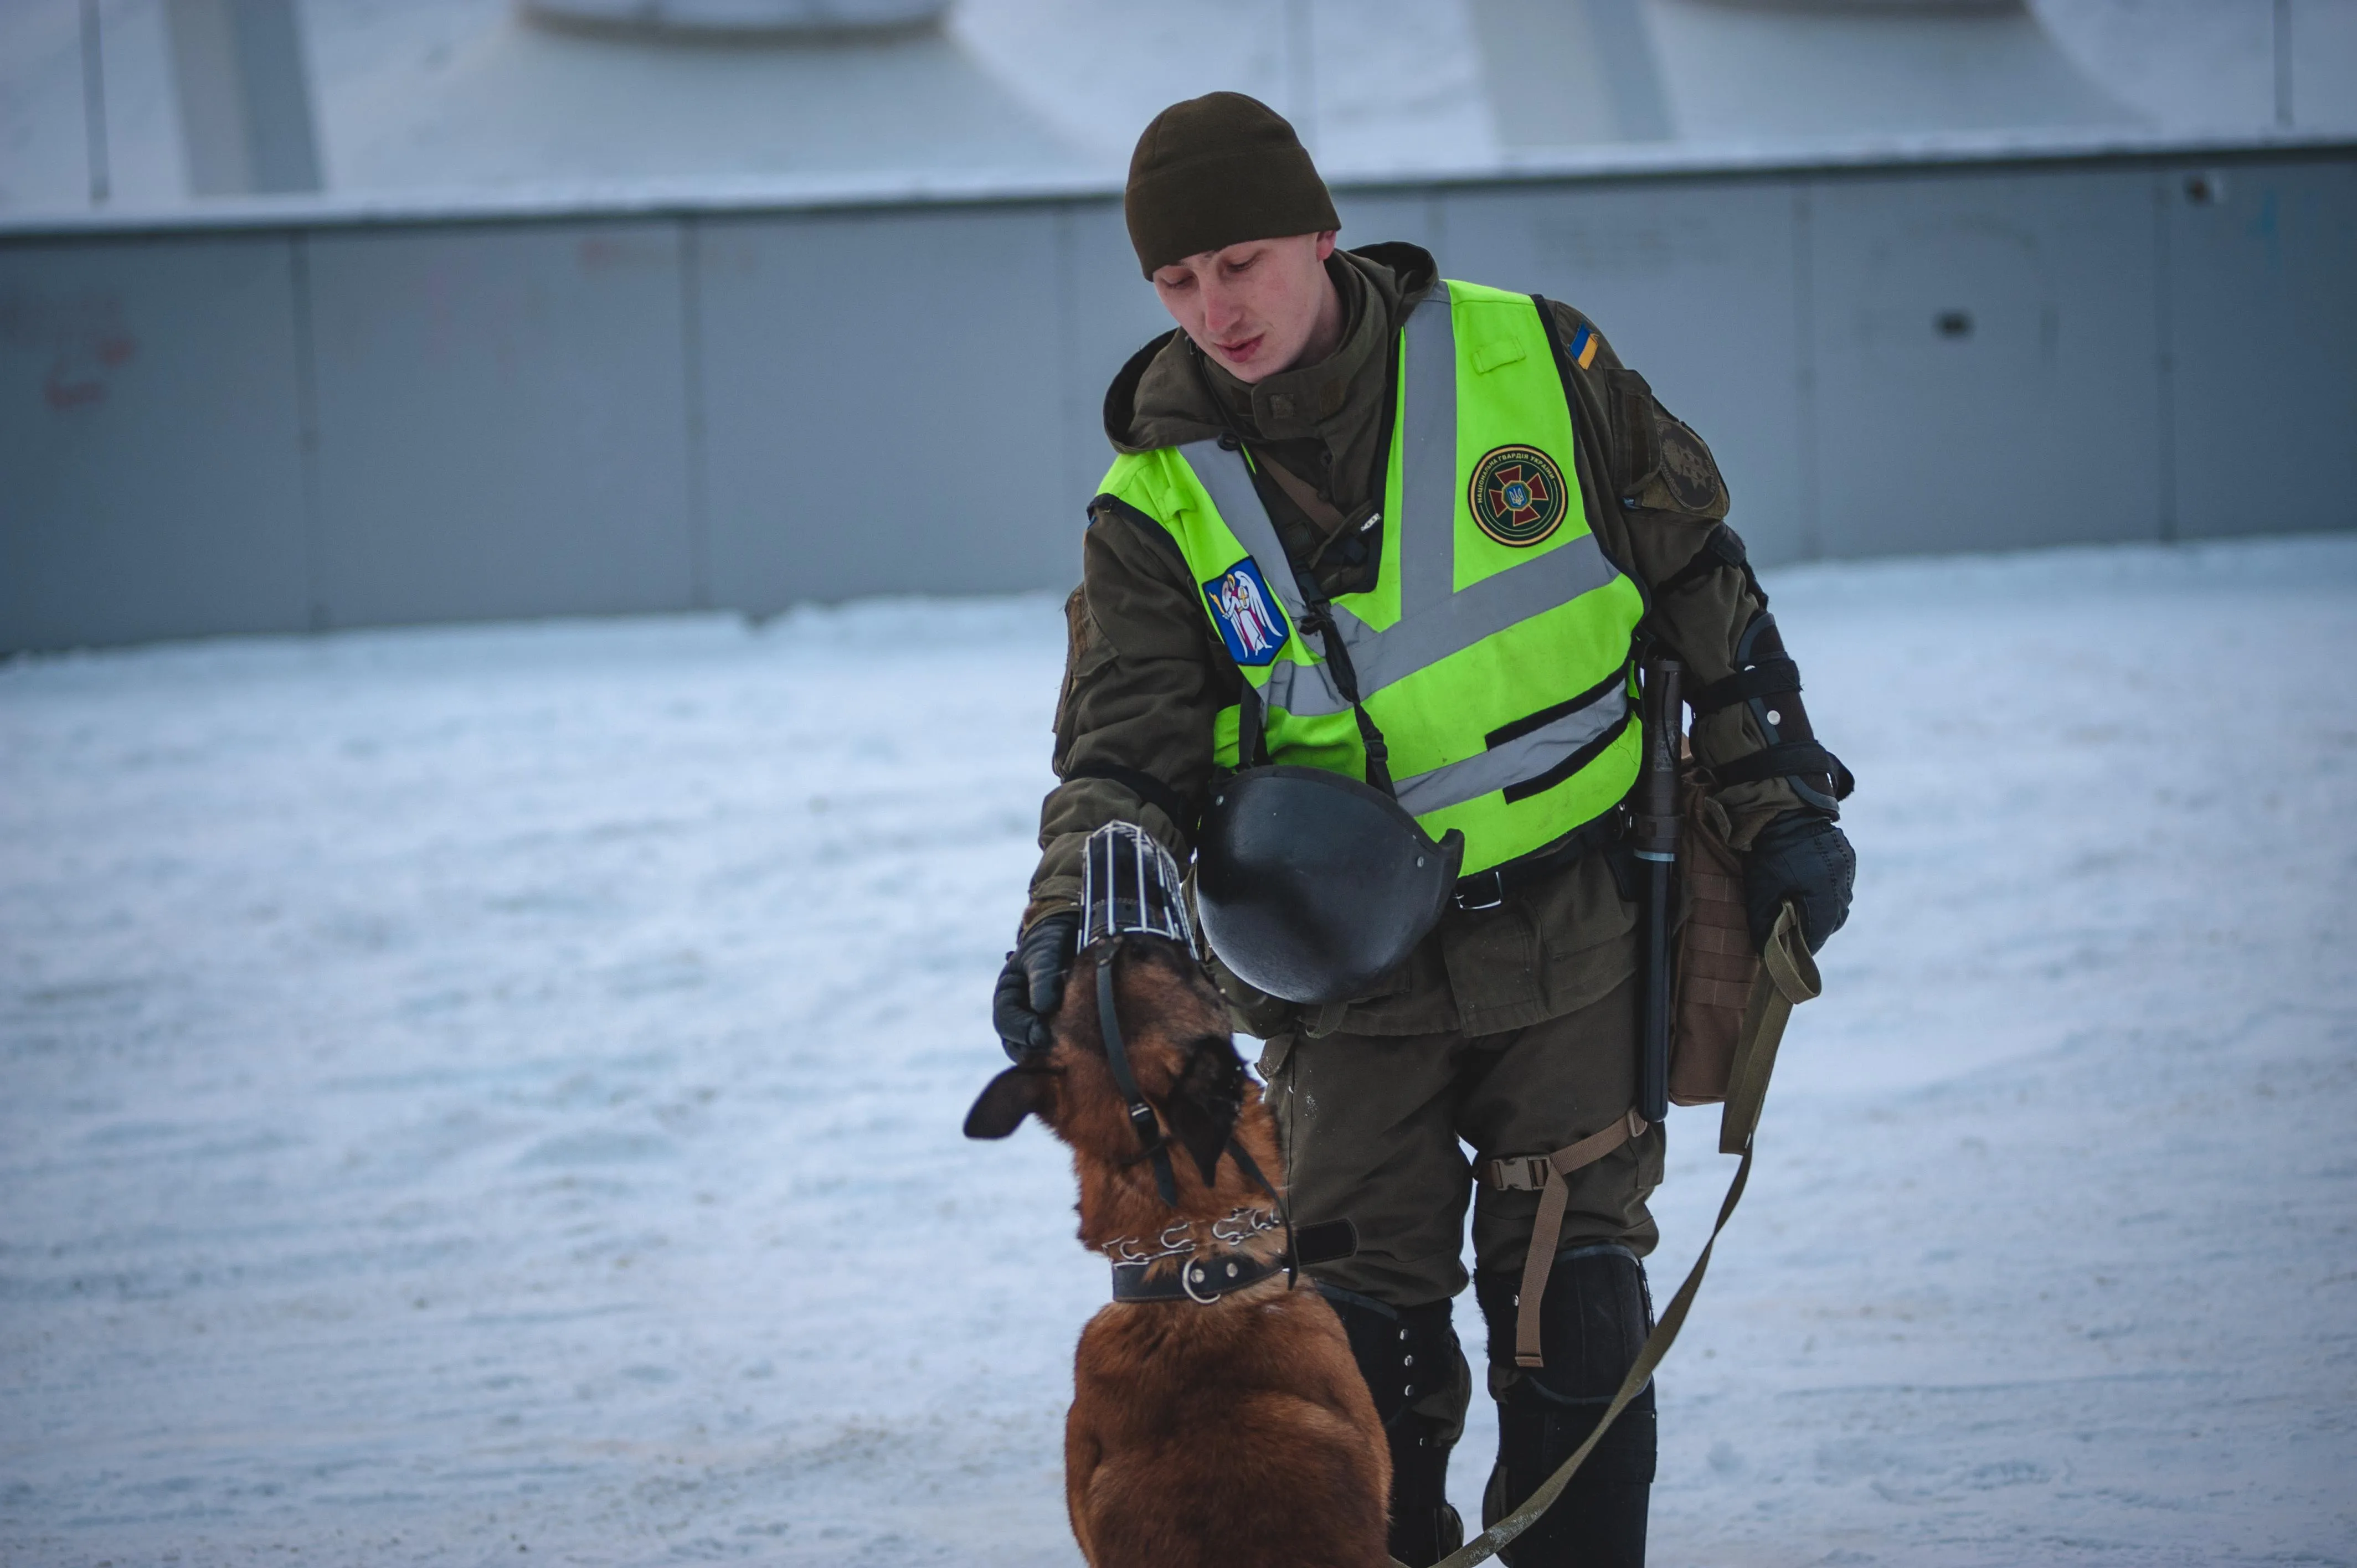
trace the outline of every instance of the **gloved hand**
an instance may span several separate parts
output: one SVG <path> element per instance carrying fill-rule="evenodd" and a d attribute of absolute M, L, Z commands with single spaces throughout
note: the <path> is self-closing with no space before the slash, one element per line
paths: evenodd
<path fill-rule="evenodd" d="M 1758 835 L 1746 860 L 1744 881 L 1746 912 L 1755 945 L 1764 948 L 1784 902 L 1799 900 L 1801 934 L 1812 955 L 1821 950 L 1825 940 L 1845 923 L 1851 905 L 1856 860 L 1852 846 L 1834 822 L 1814 811 L 1790 811 L 1770 822 Z"/>
<path fill-rule="evenodd" d="M 1009 1060 L 1020 1061 L 1027 1053 L 1044 1052 L 1053 1045 L 1048 1019 L 1058 1008 L 1072 959 L 1082 916 L 1076 910 L 1043 915 L 1024 933 L 1008 957 L 996 986 L 993 1011 L 995 1026 Z"/>

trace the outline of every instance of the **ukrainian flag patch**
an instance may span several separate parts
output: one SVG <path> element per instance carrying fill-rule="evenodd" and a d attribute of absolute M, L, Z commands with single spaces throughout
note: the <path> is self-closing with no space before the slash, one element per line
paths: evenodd
<path fill-rule="evenodd" d="M 1575 363 L 1583 371 L 1590 368 L 1595 359 L 1599 340 L 1590 326 L 1584 322 L 1579 325 L 1570 346 L 1570 352 Z"/>

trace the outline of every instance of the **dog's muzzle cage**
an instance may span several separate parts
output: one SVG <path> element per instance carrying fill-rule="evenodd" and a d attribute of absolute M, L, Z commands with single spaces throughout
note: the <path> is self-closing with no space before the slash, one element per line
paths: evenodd
<path fill-rule="evenodd" d="M 1201 953 L 1182 890 L 1182 874 L 1174 857 L 1141 828 L 1128 822 L 1114 822 L 1098 828 L 1083 844 L 1082 921 L 1076 940 L 1080 950 L 1107 938 L 1133 931 L 1160 936 L 1179 942 L 1199 958 Z"/>

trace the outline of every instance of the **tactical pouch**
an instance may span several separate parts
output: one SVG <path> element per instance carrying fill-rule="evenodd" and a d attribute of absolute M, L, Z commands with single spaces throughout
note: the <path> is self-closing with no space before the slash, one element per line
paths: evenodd
<path fill-rule="evenodd" d="M 1676 1105 L 1716 1103 L 1727 1099 L 1736 1049 L 1762 962 L 1752 942 L 1742 897 L 1742 858 L 1729 844 L 1727 814 L 1691 775 L 1684 782 L 1683 821 L 1678 856 L 1679 918 L 1675 940 L 1668 1097 Z"/>

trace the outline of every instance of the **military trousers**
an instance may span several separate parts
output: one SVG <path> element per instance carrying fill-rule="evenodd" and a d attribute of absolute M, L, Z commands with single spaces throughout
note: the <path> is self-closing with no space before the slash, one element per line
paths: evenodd
<path fill-rule="evenodd" d="M 1475 1179 L 1476 1163 L 1488 1158 L 1547 1154 L 1601 1130 L 1631 1109 L 1636 1092 L 1637 988 L 1631 961 L 1627 977 L 1597 1001 L 1566 1015 L 1493 1036 L 1282 1035 L 1270 1039 L 1260 1063 L 1286 1154 L 1291 1210 L 1300 1225 L 1349 1217 L 1360 1236 L 1357 1254 L 1313 1270 L 1317 1281 L 1403 1309 L 1456 1296 L 1469 1283 L 1462 1247 L 1469 1202 L 1476 1266 L 1485 1274 L 1520 1275 L 1539 1206 L 1537 1191 L 1501 1191 Z M 1616 1242 L 1644 1257 L 1659 1238 L 1646 1201 L 1663 1178 L 1664 1132 L 1658 1126 L 1570 1176 L 1559 1251 Z M 1424 1413 L 1457 1425 L 1470 1392 L 1463 1374 L 1456 1389 L 1416 1402 Z"/>

